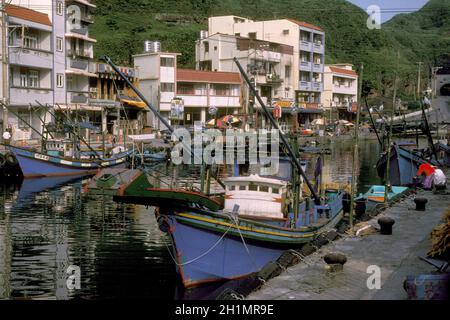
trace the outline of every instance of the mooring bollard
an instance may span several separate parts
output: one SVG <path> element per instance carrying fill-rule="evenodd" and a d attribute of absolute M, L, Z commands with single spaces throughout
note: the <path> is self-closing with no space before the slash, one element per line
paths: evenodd
<path fill-rule="evenodd" d="M 325 263 L 327 263 L 326 270 L 330 272 L 335 272 L 342 271 L 343 269 L 343 265 L 347 262 L 347 258 L 345 255 L 338 253 L 330 253 L 326 255 L 325 254 L 324 259 Z"/>
<path fill-rule="evenodd" d="M 392 227 L 395 223 L 395 220 L 391 218 L 387 217 L 383 217 L 379 219 L 378 218 L 378 223 L 380 226 L 380 233 L 383 235 L 392 235 Z"/>
<path fill-rule="evenodd" d="M 416 211 L 425 211 L 426 209 L 426 205 L 428 201 L 426 198 L 415 198 L 414 201 L 416 205 Z"/>

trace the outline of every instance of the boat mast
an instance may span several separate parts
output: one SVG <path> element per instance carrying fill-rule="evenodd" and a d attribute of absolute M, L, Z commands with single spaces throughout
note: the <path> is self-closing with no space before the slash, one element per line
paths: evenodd
<path fill-rule="evenodd" d="M 249 87 L 253 94 L 260 104 L 263 110 L 265 115 L 269 120 L 273 126 L 273 127 L 277 129 L 280 134 L 281 139 L 283 144 L 287 150 L 290 157 L 299 172 L 304 179 L 317 205 L 321 203 L 320 198 L 315 191 L 311 183 L 307 177 L 301 166 L 300 160 L 296 157 L 294 152 L 292 148 L 286 139 L 279 126 L 277 122 L 270 113 L 253 85 L 244 70 L 236 57 L 235 56 L 234 60 L 237 65 L 240 72 L 242 76 L 247 83 Z"/>
<path fill-rule="evenodd" d="M 103 60 L 112 67 L 112 68 L 127 84 L 138 96 L 147 106 L 158 118 L 171 133 L 175 135 L 175 130 L 169 123 L 159 112 L 154 106 L 152 106 L 139 90 L 136 87 L 117 67 L 108 56 L 104 55 L 102 59 Z M 226 185 L 217 177 L 213 177 L 224 189 Z M 189 152 L 195 157 L 193 158 L 198 158 L 194 152 Z M 187 144 L 183 141 L 179 141 L 185 146 Z"/>
<path fill-rule="evenodd" d="M 388 202 L 388 198 L 389 192 L 391 188 L 390 183 L 390 173 L 391 149 L 392 151 L 391 143 L 393 127 L 393 120 L 395 113 L 395 109 L 396 101 L 398 76 L 399 64 L 400 54 L 398 50 L 397 55 L 397 66 L 395 74 L 394 85 L 393 105 L 392 107 L 389 127 L 388 142 L 387 158 L 385 178 L 385 189 L 384 202 L 386 203 Z"/>
<path fill-rule="evenodd" d="M 357 114 L 355 126 L 354 139 L 354 151 L 352 168 L 351 191 L 350 202 L 349 223 L 351 229 L 353 226 L 354 204 L 354 198 L 356 191 L 356 168 L 358 163 L 359 151 L 359 128 L 361 108 L 362 88 L 362 83 L 364 67 L 364 64 L 361 64 L 361 69 L 359 81 L 359 97 L 357 110 Z"/>

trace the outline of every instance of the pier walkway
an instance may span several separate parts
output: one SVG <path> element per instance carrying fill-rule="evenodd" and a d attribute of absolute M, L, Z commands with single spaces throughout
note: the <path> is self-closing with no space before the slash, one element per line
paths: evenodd
<path fill-rule="evenodd" d="M 377 220 L 384 215 L 393 218 L 395 222 L 392 235 L 382 235 L 378 233 L 364 236 L 346 236 L 330 244 L 323 246 L 320 250 L 305 258 L 301 263 L 286 270 L 279 276 L 270 280 L 259 290 L 249 295 L 246 299 L 255 300 L 288 300 L 292 299 L 299 300 L 403 300 L 408 298 L 403 286 L 403 282 L 407 276 L 435 272 L 436 268 L 422 260 L 417 256 L 425 256 L 431 247 L 430 233 L 442 220 L 444 214 L 450 207 L 450 195 L 447 187 L 447 195 L 434 194 L 430 191 L 420 191 L 417 195 L 413 195 L 389 208 L 373 219 L 369 223 L 379 229 Z M 323 257 L 329 252 L 338 252 L 346 255 L 348 260 L 341 272 L 331 273 L 326 271 Z M 368 289 L 367 280 L 373 273 L 367 273 L 368 266 L 379 266 L 381 273 L 381 289 Z M 415 211 L 414 197 L 426 197 L 429 201 L 425 212 Z"/>

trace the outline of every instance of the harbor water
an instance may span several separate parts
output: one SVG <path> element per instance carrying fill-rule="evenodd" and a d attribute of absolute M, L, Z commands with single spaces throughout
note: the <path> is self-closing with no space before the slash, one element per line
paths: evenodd
<path fill-rule="evenodd" d="M 173 262 L 168 251 L 169 239 L 159 231 L 154 215 L 154 210 L 143 206 L 116 204 L 109 196 L 93 196 L 85 193 L 84 186 L 88 178 L 72 180 L 59 178 L 28 180 L 17 183 L 0 182 L 0 299 L 98 299 L 121 298 L 183 299 Z M 348 183 L 351 176 L 353 155 L 352 140 L 330 143 L 331 155 L 325 155 L 324 172 L 327 181 Z M 362 140 L 360 147 L 360 159 L 357 172 L 359 193 L 366 191 L 371 184 L 379 183 L 375 168 L 380 150 L 376 140 Z M 73 270 L 79 270 L 79 287 L 70 289 L 66 283 L 69 276 L 74 275 Z M 308 161 L 307 174 L 313 176 L 317 154 L 305 157 Z M 199 174 L 186 171 L 180 174 L 196 179 Z M 159 171 L 171 170 L 164 163 Z"/>

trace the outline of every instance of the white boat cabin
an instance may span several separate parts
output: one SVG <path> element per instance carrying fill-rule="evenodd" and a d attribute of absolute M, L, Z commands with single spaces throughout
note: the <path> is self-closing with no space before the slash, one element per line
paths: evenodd
<path fill-rule="evenodd" d="M 243 215 L 264 218 L 285 218 L 283 210 L 287 192 L 287 182 L 278 179 L 264 178 L 257 175 L 252 175 L 245 177 L 231 177 L 223 180 L 226 187 L 225 202 L 225 210 L 233 211 L 235 205 L 239 205 L 239 215 Z"/>

